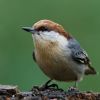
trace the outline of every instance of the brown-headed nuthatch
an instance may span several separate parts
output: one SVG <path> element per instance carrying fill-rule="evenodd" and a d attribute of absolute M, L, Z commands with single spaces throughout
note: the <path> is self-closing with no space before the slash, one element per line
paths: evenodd
<path fill-rule="evenodd" d="M 84 75 L 95 74 L 96 74 L 96 72 L 94 68 L 92 67 L 89 59 L 87 54 L 83 48 L 82 49 L 80 45 L 78 42 L 74 37 L 64 30 L 64 28 L 60 25 L 52 21 L 48 20 L 40 20 L 31 27 L 23 27 L 24 30 L 28 32 L 31 32 L 32 34 L 33 42 L 34 40 L 35 49 L 33 53 L 33 57 L 36 62 L 44 73 L 51 79 L 53 80 L 64 81 L 68 82 L 71 81 L 79 81 L 82 79 Z"/>

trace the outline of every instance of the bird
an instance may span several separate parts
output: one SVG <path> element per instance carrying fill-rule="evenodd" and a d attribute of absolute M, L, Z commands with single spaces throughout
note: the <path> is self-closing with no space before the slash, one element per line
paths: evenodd
<path fill-rule="evenodd" d="M 63 28 L 63 26 L 50 20 L 46 19 L 36 22 L 32 27 L 22 27 L 22 29 L 28 32 L 32 33 L 32 36 L 34 44 L 35 49 L 33 51 L 33 58 L 36 63 L 37 63 L 40 68 L 44 73 L 46 75 L 51 79 L 46 83 L 47 84 L 52 80 L 67 82 L 78 82 L 82 80 L 85 75 L 92 75 L 96 74 L 96 70 L 93 68 L 90 60 L 87 53 L 81 46 L 79 42 L 68 32 Z"/>

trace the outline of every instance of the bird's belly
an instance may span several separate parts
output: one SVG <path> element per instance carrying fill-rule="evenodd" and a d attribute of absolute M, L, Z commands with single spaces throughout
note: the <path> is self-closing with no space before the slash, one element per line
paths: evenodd
<path fill-rule="evenodd" d="M 58 63 L 56 66 L 52 66 L 52 65 L 47 67 L 50 67 L 45 69 L 47 70 L 42 69 L 46 75 L 50 77 L 52 79 L 54 79 L 60 81 L 76 81 L 78 78 L 76 74 L 66 65 L 66 66 L 61 65 L 61 67 Z"/>
<path fill-rule="evenodd" d="M 75 81 L 80 80 L 81 76 L 82 78 L 83 72 L 79 66 L 77 68 L 77 64 L 74 64 L 72 61 L 71 63 L 72 59 L 71 59 L 69 54 L 70 54 L 69 50 L 64 49 L 64 51 L 61 47 L 60 49 L 58 48 L 53 48 L 52 46 L 48 47 L 49 46 L 45 47 L 40 46 L 42 45 L 37 45 L 37 49 L 36 47 L 37 51 L 36 49 L 37 52 L 35 52 L 36 57 L 36 61 L 39 66 L 44 73 L 49 77 L 52 79 L 58 80 L 61 81 Z"/>
<path fill-rule="evenodd" d="M 53 59 L 50 59 L 49 57 L 46 59 L 44 59 L 44 57 L 40 59 L 38 58 L 37 62 L 42 70 L 46 75 L 52 79 L 54 79 L 60 81 L 74 81 L 78 80 L 78 77 L 76 73 L 70 68 L 70 64 L 67 63 L 69 62 L 59 59 L 59 56 L 57 60 Z"/>

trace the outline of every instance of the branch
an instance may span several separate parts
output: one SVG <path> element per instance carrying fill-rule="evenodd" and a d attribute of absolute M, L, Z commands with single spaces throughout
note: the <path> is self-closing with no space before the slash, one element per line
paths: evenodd
<path fill-rule="evenodd" d="M 87 92 L 83 92 L 75 91 L 77 92 L 73 91 L 64 91 L 60 89 L 50 88 L 46 89 L 42 89 L 36 86 L 33 87 L 31 91 L 27 92 L 20 92 L 20 91 L 17 86 L 5 85 L 0 85 L 0 100 L 100 100 L 100 93 Z"/>

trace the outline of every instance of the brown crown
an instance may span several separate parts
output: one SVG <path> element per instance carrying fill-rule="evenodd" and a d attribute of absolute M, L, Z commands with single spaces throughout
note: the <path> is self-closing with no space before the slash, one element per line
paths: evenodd
<path fill-rule="evenodd" d="M 53 31 L 57 32 L 62 35 L 66 37 L 67 38 L 71 38 L 71 37 L 68 32 L 66 32 L 62 26 L 52 21 L 48 20 L 41 20 L 37 22 L 33 25 L 34 28 L 38 30 L 41 26 L 47 27 L 48 28 Z"/>

